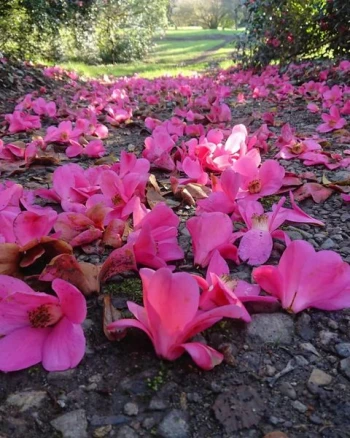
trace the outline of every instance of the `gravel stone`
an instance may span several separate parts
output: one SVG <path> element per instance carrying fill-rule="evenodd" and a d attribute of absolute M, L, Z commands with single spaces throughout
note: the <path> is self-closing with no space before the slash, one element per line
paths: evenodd
<path fill-rule="evenodd" d="M 139 436 L 132 428 L 126 425 L 120 428 L 116 436 L 118 437 L 116 438 L 138 438 Z"/>
<path fill-rule="evenodd" d="M 349 357 L 340 361 L 340 369 L 345 376 L 350 379 L 350 357 Z"/>
<path fill-rule="evenodd" d="M 312 385 L 322 386 L 326 386 L 329 385 L 332 381 L 332 376 L 319 369 L 315 368 L 314 368 L 308 380 L 308 383 Z"/>
<path fill-rule="evenodd" d="M 62 434 L 63 438 L 87 438 L 87 428 L 88 424 L 87 422 L 85 410 L 81 409 L 77 409 L 79 410 L 72 411 L 58 417 L 52 421 L 51 420 L 51 425 L 58 431 Z"/>
<path fill-rule="evenodd" d="M 129 416 L 135 416 L 138 414 L 139 410 L 138 405 L 135 403 L 131 402 L 124 404 L 124 409 L 123 409 L 125 414 Z"/>
<path fill-rule="evenodd" d="M 296 400 L 297 396 L 296 392 L 292 385 L 288 382 L 282 382 L 280 385 L 279 389 L 282 394 L 287 396 L 288 397 L 293 400 Z"/>
<path fill-rule="evenodd" d="M 44 391 L 25 391 L 23 392 L 19 392 L 12 394 L 7 398 L 6 403 L 12 406 L 15 406 L 19 408 L 22 413 L 32 408 L 38 408 L 47 397 L 47 393 Z"/>
<path fill-rule="evenodd" d="M 163 438 L 188 438 L 190 435 L 190 429 L 187 420 L 186 415 L 182 411 L 178 410 L 172 410 L 166 415 L 159 425 L 158 430 L 158 434 Z"/>
<path fill-rule="evenodd" d="M 297 411 L 301 413 L 305 413 L 307 410 L 307 406 L 306 406 L 302 403 L 300 401 L 296 400 L 297 401 L 293 401 L 292 404 L 293 408 L 297 410 Z"/>
<path fill-rule="evenodd" d="M 150 402 L 149 407 L 150 411 L 151 410 L 161 411 L 167 409 L 168 405 L 169 404 L 165 401 L 157 397 L 153 397 Z"/>
<path fill-rule="evenodd" d="M 338 355 L 344 358 L 346 358 L 350 357 L 350 343 L 340 343 L 335 346 L 336 352 L 337 350 Z"/>
<path fill-rule="evenodd" d="M 252 322 L 247 327 L 247 337 L 253 342 L 288 344 L 292 342 L 294 327 L 293 320 L 288 315 L 276 313 L 277 314 L 260 314 L 252 315 Z"/>
<path fill-rule="evenodd" d="M 329 238 L 325 240 L 321 246 L 321 250 L 322 249 L 326 250 L 334 248 L 336 245 L 336 243 L 330 238 Z"/>

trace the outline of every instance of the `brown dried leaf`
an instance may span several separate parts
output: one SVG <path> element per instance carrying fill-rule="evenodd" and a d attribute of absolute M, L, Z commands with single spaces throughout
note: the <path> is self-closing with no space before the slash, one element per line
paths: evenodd
<path fill-rule="evenodd" d="M 67 254 L 63 254 L 54 258 L 45 268 L 39 278 L 42 281 L 52 281 L 56 278 L 60 278 L 74 285 L 85 295 L 89 295 L 93 293 L 97 293 L 100 291 L 98 278 L 100 267 L 87 263 L 79 263 L 73 255 Z"/>
<path fill-rule="evenodd" d="M 132 244 L 127 244 L 122 247 L 117 249 L 112 252 L 103 264 L 99 276 L 100 283 L 104 283 L 114 276 L 122 273 L 128 271 L 137 271 L 137 266 Z"/>
<path fill-rule="evenodd" d="M 118 320 L 122 318 L 121 312 L 113 306 L 110 295 L 104 295 L 103 300 L 103 329 L 104 333 L 108 340 L 115 341 L 119 340 L 124 337 L 126 332 L 122 332 L 114 331 L 112 332 L 107 329 L 107 326 L 111 323 Z"/>

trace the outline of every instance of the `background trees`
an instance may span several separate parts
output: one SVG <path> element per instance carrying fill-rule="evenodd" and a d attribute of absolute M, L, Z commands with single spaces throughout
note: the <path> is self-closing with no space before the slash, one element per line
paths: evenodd
<path fill-rule="evenodd" d="M 249 16 L 247 23 L 247 32 L 249 48 L 248 55 L 248 60 L 257 64 L 265 65 L 274 60 L 278 60 L 282 63 L 306 57 L 317 57 L 349 54 L 350 48 L 350 34 L 349 30 L 350 16 L 350 2 L 343 0 L 245 0 Z"/>
<path fill-rule="evenodd" d="M 152 39 L 155 32 L 165 28 L 167 24 L 167 10 L 170 0 L 1 0 L 0 5 L 0 49 L 4 54 L 17 57 L 34 59 L 38 57 L 54 59 L 67 57 L 80 59 L 90 62 L 116 62 L 133 60 L 143 57 L 152 46 Z"/>

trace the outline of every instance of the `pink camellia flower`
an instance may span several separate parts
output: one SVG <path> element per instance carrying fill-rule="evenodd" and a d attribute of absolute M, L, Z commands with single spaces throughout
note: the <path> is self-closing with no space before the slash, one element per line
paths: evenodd
<path fill-rule="evenodd" d="M 145 139 L 145 148 L 142 153 L 142 156 L 147 159 L 156 167 L 162 168 L 171 171 L 175 169 L 175 165 L 173 159 L 171 158 L 170 153 L 173 148 L 175 144 L 173 139 L 164 127 L 160 126 L 154 129 L 152 136 Z"/>
<path fill-rule="evenodd" d="M 48 127 L 47 132 L 44 138 L 45 143 L 55 142 L 64 143 L 68 143 L 72 140 L 76 141 L 82 133 L 81 129 L 75 128 L 73 130 L 72 121 L 62 121 L 57 127 L 53 126 Z"/>
<path fill-rule="evenodd" d="M 241 319 L 246 322 L 250 322 L 251 318 L 243 304 L 246 302 L 255 302 L 276 303 L 276 298 L 272 297 L 260 296 L 260 287 L 235 278 L 230 276 L 229 267 L 218 251 L 215 251 L 208 266 L 206 280 L 198 276 L 194 276 L 202 290 L 200 301 L 200 308 L 204 310 L 210 310 L 217 307 L 232 304 L 239 305 L 242 309 L 242 314 Z"/>
<path fill-rule="evenodd" d="M 137 263 L 154 268 L 158 268 L 167 266 L 167 262 L 182 259 L 185 254 L 178 244 L 177 239 L 179 219 L 170 207 L 162 203 L 157 204 L 152 211 L 148 212 L 143 210 L 138 199 L 138 206 L 135 202 L 134 216 L 133 214 L 135 231 L 129 234 L 128 239 L 128 243 L 132 243 Z"/>
<path fill-rule="evenodd" d="M 233 304 L 216 308 L 206 312 L 198 310 L 200 297 L 199 288 L 194 278 L 189 273 L 172 273 L 168 268 L 162 268 L 157 271 L 149 269 L 141 269 L 140 274 L 143 285 L 143 294 L 144 308 L 132 302 L 128 302 L 129 309 L 136 319 L 122 319 L 108 325 L 108 331 L 119 331 L 128 327 L 133 327 L 143 330 L 151 340 L 158 356 L 168 360 L 175 360 L 185 352 L 189 354 L 197 365 L 203 369 L 209 370 L 223 361 L 223 355 L 210 347 L 198 342 L 186 342 L 200 332 L 210 327 L 225 317 L 232 318 L 240 318 L 242 314 L 241 306 Z"/>
<path fill-rule="evenodd" d="M 299 240 L 291 243 L 282 255 L 278 266 L 265 265 L 253 270 L 253 278 L 264 290 L 280 300 L 284 309 L 296 313 L 311 307 L 326 310 L 337 310 L 350 307 L 350 266 L 336 253 L 328 250 L 316 252 L 310 243 Z"/>
<path fill-rule="evenodd" d="M 322 133 L 326 133 L 334 130 L 343 128 L 346 124 L 346 120 L 340 116 L 339 108 L 338 107 L 333 105 L 330 109 L 330 114 L 322 114 L 321 116 L 323 120 L 325 123 L 322 124 L 317 127 L 317 131 L 321 132 Z"/>
<path fill-rule="evenodd" d="M 106 110 L 108 115 L 106 117 L 107 122 L 108 122 L 113 125 L 118 125 L 131 119 L 132 115 L 132 111 L 133 110 L 129 109 L 128 110 L 114 106 L 110 105 Z"/>
<path fill-rule="evenodd" d="M 273 238 L 284 240 L 288 246 L 290 242 L 290 237 L 283 231 L 278 229 L 281 224 L 286 220 L 287 212 L 279 212 L 286 198 L 281 198 L 274 211 L 270 213 L 265 213 L 263 207 L 259 202 L 243 200 L 238 203 L 238 208 L 242 218 L 247 226 L 247 230 L 236 233 L 237 238 L 243 234 L 238 250 L 238 254 L 241 259 L 251 265 L 259 265 L 265 263 L 269 258 L 271 254 L 273 246 Z"/>
<path fill-rule="evenodd" d="M 194 264 L 204 267 L 208 265 L 215 250 L 218 250 L 223 257 L 233 260 L 238 264 L 239 260 L 237 256 L 237 248 L 232 244 L 233 238 L 233 225 L 231 220 L 228 215 L 220 212 L 203 212 L 200 216 L 194 217 L 188 220 L 186 225 L 191 235 L 194 255 Z"/>
<path fill-rule="evenodd" d="M 344 201 L 349 202 L 350 202 L 350 194 L 342 194 L 341 196 Z"/>
<path fill-rule="evenodd" d="M 56 115 L 56 106 L 55 102 L 46 102 L 44 98 L 39 97 L 41 98 L 39 98 L 32 102 L 32 108 L 35 113 L 40 116 L 42 115 L 50 117 L 55 117 Z"/>
<path fill-rule="evenodd" d="M 284 145 L 276 156 L 276 158 L 281 158 L 287 160 L 295 158 L 303 159 L 307 159 L 309 155 L 308 154 L 309 152 L 322 151 L 322 147 L 315 140 L 309 139 L 301 141 L 296 141 L 288 145 Z"/>
<path fill-rule="evenodd" d="M 231 168 L 227 168 L 222 174 L 220 179 L 219 179 L 212 175 L 212 193 L 208 197 L 197 202 L 198 207 L 197 210 L 197 214 L 204 211 L 209 212 L 220 212 L 228 214 L 233 212 L 236 204 L 236 197 L 238 193 L 240 185 L 240 175 L 232 170 Z"/>
<path fill-rule="evenodd" d="M 42 293 L 36 292 L 20 280 L 4 275 L 0 275 L 0 332 L 2 336 L 0 340 L 0 370 L 6 372 L 20 370 L 42 362 L 44 368 L 49 371 L 60 371 L 76 367 L 83 358 L 85 351 L 85 338 L 81 324 L 86 317 L 86 300 L 79 290 L 67 282 L 60 279 L 53 280 L 52 287 L 58 297 Z"/>
<path fill-rule="evenodd" d="M 250 200 L 256 200 L 264 196 L 271 195 L 277 192 L 282 187 L 285 174 L 284 168 L 274 160 L 267 160 L 258 168 L 254 161 L 245 156 L 237 161 L 234 166 L 234 170 L 241 175 L 241 190 L 237 197 L 243 198 L 244 197 Z"/>
<path fill-rule="evenodd" d="M 312 103 L 310 103 L 307 105 L 307 109 L 312 113 L 316 113 L 319 112 L 320 109 L 319 108 L 316 104 Z"/>
<path fill-rule="evenodd" d="M 5 119 L 9 124 L 9 133 L 13 134 L 18 132 L 36 129 L 40 129 L 41 127 L 40 117 L 32 115 L 19 111 L 14 111 L 14 114 L 5 114 Z"/>

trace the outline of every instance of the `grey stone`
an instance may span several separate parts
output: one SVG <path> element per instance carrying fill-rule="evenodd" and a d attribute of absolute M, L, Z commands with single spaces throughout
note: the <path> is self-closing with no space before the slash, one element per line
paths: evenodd
<path fill-rule="evenodd" d="M 294 400 L 296 400 L 297 396 L 296 392 L 292 385 L 288 382 L 282 382 L 279 387 L 281 394 L 285 395 L 291 399 Z"/>
<path fill-rule="evenodd" d="M 151 429 L 157 424 L 157 420 L 153 417 L 146 417 L 142 423 L 143 428 L 147 429 L 145 430 L 149 430 Z"/>
<path fill-rule="evenodd" d="M 129 418 L 123 415 L 107 416 L 101 416 L 93 415 L 90 421 L 91 425 L 94 426 L 116 425 L 121 425 L 129 422 L 130 420 Z"/>
<path fill-rule="evenodd" d="M 87 427 L 88 425 L 86 417 L 85 410 L 81 409 L 77 409 L 79 410 L 72 411 L 58 417 L 52 421 L 51 420 L 51 425 L 58 431 L 62 434 L 63 438 L 87 438 Z"/>
<path fill-rule="evenodd" d="M 325 346 L 329 345 L 332 341 L 332 343 L 337 341 L 338 339 L 338 335 L 335 333 L 334 333 L 327 331 L 322 330 L 319 334 L 319 338 L 321 343 Z"/>
<path fill-rule="evenodd" d="M 167 409 L 168 405 L 169 404 L 165 401 L 157 397 L 153 397 L 150 402 L 149 407 L 150 411 L 151 410 L 161 411 Z"/>
<path fill-rule="evenodd" d="M 346 358 L 350 357 L 350 343 L 340 343 L 335 346 L 335 348 L 339 356 Z"/>
<path fill-rule="evenodd" d="M 186 415 L 182 411 L 178 410 L 172 410 L 165 416 L 161 422 L 158 427 L 158 434 L 163 438 L 188 438 L 190 435 L 190 429 Z"/>
<path fill-rule="evenodd" d="M 334 248 L 336 245 L 336 243 L 330 238 L 327 239 L 322 243 L 321 248 L 322 249 L 326 250 Z"/>
<path fill-rule="evenodd" d="M 51 382 L 65 380 L 69 380 L 73 378 L 75 374 L 76 369 L 68 369 L 70 370 L 63 371 L 59 371 L 49 372 L 47 376 L 47 380 Z"/>
<path fill-rule="evenodd" d="M 332 376 L 317 368 L 314 368 L 308 380 L 308 383 L 312 385 L 322 386 L 326 386 L 329 385 L 332 381 Z"/>
<path fill-rule="evenodd" d="M 139 410 L 137 403 L 129 402 L 124 405 L 124 409 L 123 409 L 125 414 L 129 416 L 135 416 L 138 414 Z"/>
<path fill-rule="evenodd" d="M 293 240 L 303 240 L 303 237 L 301 233 L 297 231 L 288 231 L 288 234 L 292 241 Z"/>
<path fill-rule="evenodd" d="M 38 408 L 47 397 L 47 393 L 44 391 L 26 391 L 14 393 L 8 396 L 6 403 L 12 406 L 15 406 L 19 408 L 21 412 L 27 411 L 32 408 Z"/>
<path fill-rule="evenodd" d="M 346 358 L 340 361 L 340 369 L 343 374 L 348 378 L 350 379 L 350 357 L 348 358 Z"/>
<path fill-rule="evenodd" d="M 306 406 L 302 403 L 299 401 L 297 400 L 292 402 L 292 405 L 294 409 L 301 413 L 305 413 L 307 410 L 307 406 Z"/>
<path fill-rule="evenodd" d="M 125 425 L 120 428 L 116 436 L 118 437 L 116 438 L 137 438 L 140 436 L 129 426 Z"/>
<path fill-rule="evenodd" d="M 292 342 L 294 330 L 294 324 L 292 319 L 288 315 L 276 313 L 277 314 L 260 314 L 252 315 L 252 322 L 247 327 L 247 337 L 253 342 L 288 344 Z"/>

